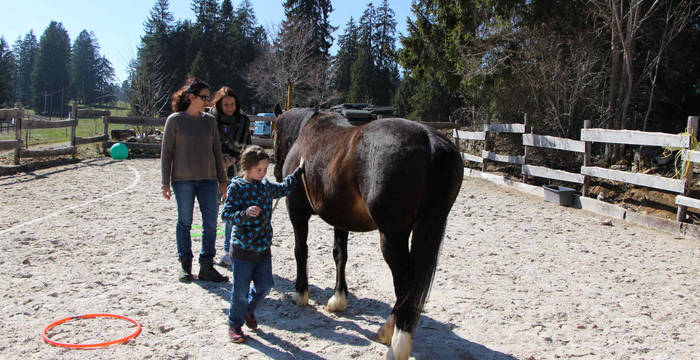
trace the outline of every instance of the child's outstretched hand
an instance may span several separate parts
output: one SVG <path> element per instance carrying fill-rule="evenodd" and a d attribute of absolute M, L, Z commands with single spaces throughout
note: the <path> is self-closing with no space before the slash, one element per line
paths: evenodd
<path fill-rule="evenodd" d="M 253 217 L 257 217 L 260 213 L 260 208 L 257 206 L 249 206 L 246 211 L 247 215 Z"/>

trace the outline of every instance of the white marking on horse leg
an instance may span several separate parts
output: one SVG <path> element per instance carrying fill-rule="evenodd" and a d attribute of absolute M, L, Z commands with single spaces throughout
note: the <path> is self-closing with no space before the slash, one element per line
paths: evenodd
<path fill-rule="evenodd" d="M 329 300 L 326 307 L 326 311 L 331 312 L 338 312 L 346 310 L 347 304 L 347 299 L 346 295 L 339 292 L 336 292 Z"/>
<path fill-rule="evenodd" d="M 390 345 L 392 340 L 392 336 L 394 331 L 395 321 L 394 315 L 392 314 L 386 319 L 386 323 L 377 331 L 377 341 L 381 343 L 386 345 Z"/>
<path fill-rule="evenodd" d="M 309 295 L 308 290 L 302 294 L 296 293 L 293 295 L 293 299 L 294 303 L 298 306 L 307 306 L 309 301 Z"/>
<path fill-rule="evenodd" d="M 391 346 L 387 352 L 386 357 L 389 360 L 407 360 L 409 359 L 412 343 L 412 334 L 395 328 L 394 331 L 394 335 L 391 342 Z"/>

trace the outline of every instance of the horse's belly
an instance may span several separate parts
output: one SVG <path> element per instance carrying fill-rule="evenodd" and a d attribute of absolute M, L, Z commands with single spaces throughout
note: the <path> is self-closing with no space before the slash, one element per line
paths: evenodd
<path fill-rule="evenodd" d="M 347 231 L 358 232 L 363 232 L 375 230 L 377 226 L 368 212 L 365 204 L 361 201 L 333 201 L 324 203 L 318 214 L 323 220 L 333 226 Z"/>

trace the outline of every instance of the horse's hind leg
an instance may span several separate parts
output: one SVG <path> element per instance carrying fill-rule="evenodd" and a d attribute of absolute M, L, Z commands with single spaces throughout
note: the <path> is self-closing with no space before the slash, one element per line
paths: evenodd
<path fill-rule="evenodd" d="M 397 312 L 402 311 L 403 305 L 406 301 L 412 277 L 408 244 L 408 238 L 410 231 L 404 232 L 390 233 L 380 232 L 380 238 L 382 254 L 390 269 L 392 274 L 396 299 L 397 299 L 391 314 L 387 319 L 386 323 L 377 331 L 377 341 L 391 346 L 394 335 Z M 409 334 L 407 350 L 410 352 L 410 334 Z"/>
<path fill-rule="evenodd" d="M 347 306 L 347 286 L 345 276 L 345 271 L 347 260 L 347 249 L 348 231 L 346 231 L 335 228 L 334 231 L 334 242 L 333 255 L 336 265 L 336 281 L 334 295 L 330 298 L 326 307 L 326 310 L 330 312 L 335 312 L 344 311 Z"/>
<path fill-rule="evenodd" d="M 289 211 L 289 215 L 293 226 L 295 238 L 295 250 L 294 250 L 297 268 L 297 274 L 295 288 L 296 292 L 293 297 L 295 304 L 299 306 L 307 306 L 309 301 L 307 264 L 308 252 L 307 240 L 308 234 L 308 222 L 310 218 L 310 214 L 305 211 Z"/>

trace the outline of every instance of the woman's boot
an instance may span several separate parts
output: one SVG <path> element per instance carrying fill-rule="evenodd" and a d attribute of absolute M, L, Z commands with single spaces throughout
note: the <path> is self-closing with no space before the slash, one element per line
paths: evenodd
<path fill-rule="evenodd" d="M 207 281 L 220 282 L 224 282 L 228 281 L 228 277 L 223 276 L 214 268 L 213 263 L 213 259 L 208 261 L 200 263 L 199 280 Z"/>
<path fill-rule="evenodd" d="M 181 271 L 179 275 L 179 281 L 187 283 L 191 282 L 193 278 L 191 273 L 192 263 L 192 259 L 190 258 L 184 259 L 186 258 L 184 258 L 179 259 L 179 260 L 181 264 Z"/>

